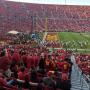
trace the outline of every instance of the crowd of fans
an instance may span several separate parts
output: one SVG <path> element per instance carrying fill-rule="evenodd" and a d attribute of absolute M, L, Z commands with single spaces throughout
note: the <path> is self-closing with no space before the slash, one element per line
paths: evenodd
<path fill-rule="evenodd" d="M 80 54 L 82 55 L 79 55 L 76 57 L 76 61 L 79 67 L 82 71 L 83 73 L 90 77 L 90 55 L 86 55 Z"/>
<path fill-rule="evenodd" d="M 31 44 L 29 43 L 27 44 L 20 44 L 6 45 L 0 46 L 0 90 L 26 90 L 58 90 L 56 89 L 65 90 L 70 90 L 70 86 L 71 86 L 70 82 L 70 78 L 72 65 L 71 61 L 69 57 L 70 55 L 69 53 L 64 51 L 63 49 L 50 52 L 47 48 L 46 46 L 41 46 L 37 45 L 36 47 L 32 47 L 30 46 Z"/>
<path fill-rule="evenodd" d="M 50 42 L 46 41 L 44 45 L 38 45 L 37 41 L 32 40 L 32 41 L 26 39 L 22 37 L 14 37 L 14 39 L 10 38 L 11 41 L 11 39 L 15 42 L 9 42 L 8 44 L 4 45 L 0 45 L 0 90 L 70 90 L 71 84 L 70 79 L 72 68 L 72 64 L 70 58 L 70 54 L 62 49 L 49 51 L 48 46 L 53 48 L 58 47 L 59 49 L 60 45 L 59 42 Z M 0 31 L 0 35 L 4 37 L 3 34 L 9 31 L 14 29 L 21 32 L 25 32 L 29 33 L 33 30 L 40 31 L 40 30 L 45 31 L 46 27 L 48 31 L 70 31 L 83 32 L 88 31 L 90 30 L 90 26 L 89 25 L 90 21 L 88 18 L 90 17 L 89 13 L 90 9 L 90 7 L 82 6 L 67 6 L 61 5 L 63 6 L 55 5 L 47 5 L 31 4 L 12 2 L 6 1 L 4 1 L 0 2 Z M 76 57 L 77 63 L 80 68 L 86 75 L 90 75 L 90 56 L 85 55 L 81 55 Z"/>
<path fill-rule="evenodd" d="M 22 32 L 29 32 L 33 29 L 37 31 L 45 31 L 45 30 L 47 26 L 48 31 L 68 31 L 81 32 L 85 32 L 90 30 L 90 25 L 89 27 L 90 19 L 89 21 L 90 15 L 89 10 L 90 12 L 90 7 L 84 6 L 73 6 L 65 5 L 67 6 L 61 5 L 51 5 L 35 4 L 31 4 L 15 2 L 5 1 L 1 1 L 3 2 L 0 2 L 0 31 L 1 29 L 0 33 L 3 34 L 9 31 L 10 30 L 16 30 Z"/>

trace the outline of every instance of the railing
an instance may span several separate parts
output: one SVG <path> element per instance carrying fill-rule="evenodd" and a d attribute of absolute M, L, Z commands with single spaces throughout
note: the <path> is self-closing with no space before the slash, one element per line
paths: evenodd
<path fill-rule="evenodd" d="M 81 76 L 80 75 L 81 81 L 80 80 L 81 85 L 81 90 L 83 89 L 83 85 L 88 89 L 86 90 L 90 90 L 90 78 L 82 72 L 82 71 L 78 66 L 77 64 L 79 76 L 80 74 Z"/>
<path fill-rule="evenodd" d="M 88 84 L 89 86 L 89 90 L 90 90 L 90 78 L 86 75 L 84 74 L 83 76 L 85 80 Z"/>

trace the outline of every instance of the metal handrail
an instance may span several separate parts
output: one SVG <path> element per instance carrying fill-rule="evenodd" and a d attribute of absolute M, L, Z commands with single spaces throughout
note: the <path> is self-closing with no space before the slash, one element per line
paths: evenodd
<path fill-rule="evenodd" d="M 84 80 L 85 84 L 88 89 L 88 90 L 90 90 L 90 85 L 89 84 L 90 84 L 90 78 L 87 75 L 84 74 L 81 69 L 78 67 L 79 72 L 82 74 L 82 83 Z M 87 82 L 87 81 L 89 81 Z M 88 82 L 89 82 L 89 83 Z"/>
<path fill-rule="evenodd" d="M 83 77 L 89 81 L 90 83 L 90 79 L 86 74 L 85 75 L 82 71 L 78 66 L 79 71 L 82 73 L 83 73 Z"/>
<path fill-rule="evenodd" d="M 88 89 L 89 90 L 90 87 L 84 78 L 81 79 L 85 82 L 85 84 Z"/>
<path fill-rule="evenodd" d="M 84 77 L 90 82 L 90 78 L 86 75 L 84 73 Z"/>

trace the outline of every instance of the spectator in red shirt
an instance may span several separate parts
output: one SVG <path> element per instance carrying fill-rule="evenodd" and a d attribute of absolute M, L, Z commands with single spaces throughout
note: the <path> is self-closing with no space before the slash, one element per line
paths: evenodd
<path fill-rule="evenodd" d="M 4 51 L 1 53 L 0 62 L 0 69 L 3 69 L 5 72 L 7 70 L 10 63 L 9 59 L 5 56 L 5 52 Z"/>
<path fill-rule="evenodd" d="M 62 63 L 62 72 L 67 73 L 68 73 L 70 68 L 70 64 L 66 61 L 64 60 Z"/>
<path fill-rule="evenodd" d="M 20 61 L 20 55 L 17 49 L 15 49 L 13 54 L 12 57 L 12 61 L 16 63 L 19 63 Z"/>
<path fill-rule="evenodd" d="M 22 66 L 18 72 L 18 79 L 23 80 L 25 80 L 25 76 L 29 74 L 28 73 L 27 70 L 23 67 Z M 28 77 L 27 77 L 28 79 L 30 78 Z"/>

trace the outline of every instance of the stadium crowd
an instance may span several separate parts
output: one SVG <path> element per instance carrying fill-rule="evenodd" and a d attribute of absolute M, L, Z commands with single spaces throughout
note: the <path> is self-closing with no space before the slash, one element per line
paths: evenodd
<path fill-rule="evenodd" d="M 36 41 L 32 40 L 27 40 L 27 38 L 21 37 L 16 36 L 16 38 L 10 37 L 10 42 L 6 42 L 4 46 L 0 44 L 0 90 L 70 90 L 71 84 L 71 78 L 72 65 L 70 57 L 71 53 L 62 49 L 60 49 L 49 51 L 48 47 L 58 48 L 56 47 L 61 48 L 59 42 L 50 42 L 46 41 L 44 45 L 42 45 Z M 51 32 L 67 31 L 82 32 L 88 32 L 90 29 L 89 22 L 90 24 L 90 16 L 89 11 L 90 13 L 90 7 L 82 6 L 68 6 L 61 5 L 63 6 L 56 5 L 52 5 L 32 4 L 23 3 L 11 2 L 2 0 L 0 3 L 0 39 L 4 37 L 8 39 L 8 38 L 3 35 L 8 32 L 10 30 L 16 30 L 20 32 L 26 32 L 31 34 L 32 30 L 41 32 L 46 31 L 46 29 Z M 90 56 L 86 55 L 77 55 L 76 58 L 77 63 L 80 68 L 85 74 L 90 76 Z M 83 43 L 78 41 L 81 47 Z M 68 42 L 65 42 L 65 46 L 67 46 Z M 86 45 L 89 42 L 85 42 Z M 74 45 L 74 41 L 72 45 Z"/>
<path fill-rule="evenodd" d="M 45 30 L 47 26 L 48 31 L 54 32 L 56 31 L 60 32 L 61 31 L 66 31 L 83 32 L 88 32 L 90 29 L 90 25 L 89 27 L 90 19 L 89 21 L 90 15 L 89 10 L 90 12 L 90 7 L 84 6 L 80 6 L 58 5 L 50 5 L 36 4 L 32 4 L 28 3 L 30 4 L 24 3 L 14 2 L 2 0 L 0 3 L 0 33 L 1 35 L 4 34 L 10 30 L 16 30 L 20 32 L 28 32 L 33 29 L 32 28 L 36 31 L 45 31 Z"/>
<path fill-rule="evenodd" d="M 69 58 L 70 54 L 69 53 L 64 51 L 63 49 L 50 52 L 47 48 L 46 46 L 37 45 L 34 47 L 31 46 L 31 43 L 28 43 L 28 40 L 27 42 L 16 44 L 15 43 L 11 45 L 7 44 L 8 45 L 1 45 L 0 48 L 0 90 L 35 90 L 70 90 L 70 86 L 71 86 L 70 82 L 70 78 L 72 65 L 71 60 Z"/>
<path fill-rule="evenodd" d="M 79 55 L 76 57 L 76 61 L 79 67 L 82 71 L 83 73 L 90 77 L 90 55 L 86 55 L 83 54 Z"/>

